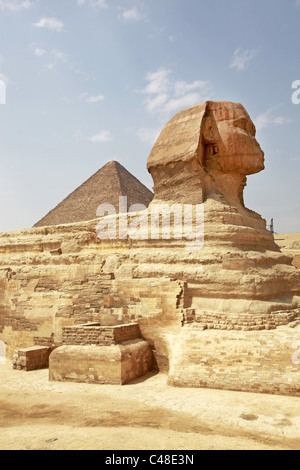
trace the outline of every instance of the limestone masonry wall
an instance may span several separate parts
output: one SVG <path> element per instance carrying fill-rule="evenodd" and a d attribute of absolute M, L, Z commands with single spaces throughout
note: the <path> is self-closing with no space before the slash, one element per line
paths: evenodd
<path fill-rule="evenodd" d="M 183 309 L 183 324 L 186 325 L 193 323 L 195 323 L 204 330 L 209 329 L 223 330 L 252 331 L 268 330 L 275 329 L 279 326 L 290 324 L 300 324 L 300 307 L 299 309 L 295 309 L 291 312 L 277 311 L 275 315 L 271 313 L 263 315 L 257 314 L 232 314 L 229 319 L 228 316 L 220 313 L 216 314 L 208 311 L 202 313 L 198 313 L 193 309 Z"/>
<path fill-rule="evenodd" d="M 168 348 L 164 328 L 169 332 L 180 330 L 181 324 L 181 313 L 183 289 L 182 283 L 167 278 L 133 279 L 131 266 L 128 273 L 124 272 L 120 261 L 128 258 L 127 245 L 121 246 L 122 251 L 112 256 L 118 261 L 108 268 L 113 272 L 103 271 L 103 266 L 107 267 L 112 254 L 107 255 L 106 246 L 99 243 L 86 245 L 88 236 L 80 232 L 77 225 L 75 232 L 69 226 L 60 234 L 60 227 L 50 229 L 60 241 L 46 243 L 46 239 L 54 235 L 44 235 L 44 229 L 34 229 L 14 234 L 9 234 L 10 242 L 4 237 L 0 262 L 0 337 L 6 344 L 7 357 L 11 358 L 18 349 L 35 345 L 51 347 L 63 345 L 63 334 L 64 328 L 95 322 L 103 326 L 117 325 L 138 322 L 142 336 L 149 341 L 161 370 L 168 370 Z M 24 241 L 30 233 L 39 234 L 35 244 L 25 248 L 29 250 L 24 261 Z M 128 337 L 128 332 L 123 336 L 123 327 L 114 332 L 116 342 Z M 79 236 L 85 241 L 80 249 L 74 240 Z M 54 244 L 59 254 L 52 255 Z M 12 244 L 17 248 L 12 256 Z M 105 333 L 108 338 L 111 333 L 108 328 Z M 30 252 L 33 258 L 29 265 Z M 122 273 L 118 273 L 119 266 Z"/>
<path fill-rule="evenodd" d="M 88 345 L 109 346 L 140 337 L 140 329 L 138 324 L 130 324 L 115 326 L 100 326 L 100 324 L 88 324 L 84 325 L 63 328 L 63 345 Z"/>
<path fill-rule="evenodd" d="M 284 326 L 275 330 L 263 331 L 247 331 L 207 330 L 199 332 L 197 328 L 188 326 L 183 328 L 172 349 L 172 356 L 170 360 L 169 384 L 177 386 L 212 388 L 232 390 L 300 396 L 300 362 L 298 358 L 300 351 L 300 324 L 294 328 Z"/>

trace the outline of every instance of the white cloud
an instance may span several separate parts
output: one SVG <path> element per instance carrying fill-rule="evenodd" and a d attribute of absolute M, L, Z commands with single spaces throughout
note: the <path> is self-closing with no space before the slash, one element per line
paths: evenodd
<path fill-rule="evenodd" d="M 148 73 L 146 77 L 147 85 L 141 92 L 146 96 L 144 103 L 146 110 L 151 114 L 159 114 L 164 118 L 177 111 L 197 104 L 212 98 L 212 87 L 209 81 L 205 81 L 197 80 L 192 82 L 180 81 L 175 81 L 171 76 L 171 70 L 163 68 L 159 68 L 156 72 Z"/>
<path fill-rule="evenodd" d="M 191 83 L 188 83 L 184 81 L 179 81 L 175 82 L 174 87 L 175 95 L 178 96 L 182 96 L 194 90 L 200 90 L 205 88 L 209 85 L 207 81 L 202 81 L 198 80 Z"/>
<path fill-rule="evenodd" d="M 13 0 L 0 0 L 0 10 L 7 11 L 16 12 L 22 10 L 27 10 L 33 6 L 34 4 L 32 1 L 28 0 L 21 1 Z"/>
<path fill-rule="evenodd" d="M 160 133 L 160 129 L 146 128 L 142 128 L 137 131 L 137 135 L 140 141 L 147 144 L 153 145 L 157 139 Z"/>
<path fill-rule="evenodd" d="M 269 109 L 263 113 L 258 116 L 257 117 L 254 121 L 257 131 L 260 131 L 266 128 L 278 125 L 280 126 L 283 125 L 290 123 L 292 120 L 286 116 L 278 115 L 275 112 L 276 109 L 282 105 L 280 105 Z"/>
<path fill-rule="evenodd" d="M 80 99 L 78 100 L 83 100 L 87 98 L 88 94 L 85 92 L 83 93 L 78 97 Z"/>
<path fill-rule="evenodd" d="M 7 76 L 1 73 L 0 74 L 0 80 L 1 80 L 6 84 L 10 83 L 9 82 L 9 80 Z"/>
<path fill-rule="evenodd" d="M 80 6 L 87 4 L 92 7 L 97 8 L 106 8 L 108 7 L 107 2 L 107 0 L 93 0 L 88 2 L 85 0 L 77 0 L 77 4 Z"/>
<path fill-rule="evenodd" d="M 108 7 L 107 2 L 106 0 L 95 0 L 90 2 L 90 6 L 94 7 L 95 8 L 106 8 Z"/>
<path fill-rule="evenodd" d="M 108 142 L 113 140 L 112 136 L 109 130 L 102 130 L 101 132 L 88 138 L 88 141 L 92 143 L 103 143 Z"/>
<path fill-rule="evenodd" d="M 59 61 L 66 64 L 69 63 L 67 55 L 61 51 L 55 50 L 52 51 L 52 56 Z"/>
<path fill-rule="evenodd" d="M 56 18 L 55 17 L 49 18 L 51 17 L 43 17 L 36 23 L 34 23 L 34 26 L 38 28 L 45 28 L 51 30 L 51 31 L 60 32 L 64 31 L 64 23 Z"/>
<path fill-rule="evenodd" d="M 41 48 L 35 48 L 34 53 L 37 57 L 41 57 L 45 55 L 46 54 L 46 50 L 45 50 Z"/>
<path fill-rule="evenodd" d="M 147 74 L 146 79 L 148 81 L 148 85 L 146 87 L 143 91 L 144 93 L 149 94 L 154 94 L 163 93 L 168 91 L 170 86 L 170 79 L 168 78 L 171 72 L 171 71 L 163 68 L 159 68 L 156 72 L 150 73 Z"/>
<path fill-rule="evenodd" d="M 147 16 L 148 15 L 144 12 L 143 12 L 135 7 L 132 7 L 134 8 L 123 10 L 122 13 L 119 15 L 119 19 L 123 20 L 125 22 L 135 22 L 143 20 L 145 20 Z"/>
<path fill-rule="evenodd" d="M 52 62 L 47 64 L 46 63 L 45 67 L 47 70 L 52 71 L 54 70 L 55 66 L 56 65 Z"/>
<path fill-rule="evenodd" d="M 153 39 L 160 37 L 165 30 L 166 28 L 164 26 L 158 27 L 154 26 L 153 32 L 148 35 L 148 38 L 152 40 Z"/>
<path fill-rule="evenodd" d="M 170 95 L 161 93 L 162 94 L 157 94 L 156 96 L 149 98 L 147 98 L 144 102 L 146 109 L 149 113 L 154 114 L 158 112 L 162 112 L 169 98 L 169 96 Z"/>
<path fill-rule="evenodd" d="M 97 103 L 103 101 L 105 98 L 106 97 L 102 94 L 90 96 L 89 96 L 87 92 L 83 93 L 79 96 L 79 100 L 84 100 L 85 102 L 92 103 Z"/>
<path fill-rule="evenodd" d="M 190 107 L 194 105 L 199 104 L 199 102 L 203 101 L 204 100 L 200 98 L 200 93 L 189 93 L 185 95 L 178 98 L 174 98 L 169 100 L 165 105 L 165 109 L 168 114 L 172 114 L 176 112 L 176 111 L 180 109 L 184 109 Z"/>
<path fill-rule="evenodd" d="M 242 50 L 241 48 L 237 48 L 234 52 L 234 54 L 231 62 L 228 67 L 235 68 L 240 71 L 246 69 L 251 61 L 258 55 L 260 51 L 255 49 L 249 50 L 250 49 Z"/>
<path fill-rule="evenodd" d="M 70 71 L 78 75 L 81 75 L 87 79 L 88 75 L 77 67 L 77 64 L 73 62 L 72 58 L 63 52 L 59 50 L 51 49 L 53 50 L 47 50 L 40 47 L 33 42 L 30 47 L 34 54 L 40 59 L 46 59 L 42 62 L 45 70 L 52 71 L 57 67 L 62 64 L 66 66 Z"/>
<path fill-rule="evenodd" d="M 104 100 L 104 95 L 100 94 L 99 95 L 91 96 L 86 99 L 87 102 L 90 103 L 96 103 L 100 102 Z"/>
<path fill-rule="evenodd" d="M 48 52 L 43 50 L 40 51 L 40 56 L 46 55 L 47 53 L 47 59 L 51 61 L 45 65 L 46 70 L 53 71 L 59 63 L 65 64 L 67 66 L 72 70 L 73 66 L 69 60 L 66 54 L 62 52 L 57 50 L 53 50 Z"/>
<path fill-rule="evenodd" d="M 6 104 L 6 87 L 8 83 L 8 79 L 4 74 L 0 73 L 0 105 L 5 104 Z"/>

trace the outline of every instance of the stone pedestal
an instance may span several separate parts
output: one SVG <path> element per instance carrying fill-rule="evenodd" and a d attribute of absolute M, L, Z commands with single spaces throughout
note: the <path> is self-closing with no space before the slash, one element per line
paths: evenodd
<path fill-rule="evenodd" d="M 140 333 L 138 324 L 133 324 L 113 326 L 103 326 L 95 323 L 64 328 L 63 335 L 64 345 L 56 349 L 50 356 L 49 369 L 49 380 L 56 381 L 69 381 L 89 383 L 112 384 L 125 384 L 150 372 L 153 368 L 153 354 L 148 342 L 139 337 Z"/>

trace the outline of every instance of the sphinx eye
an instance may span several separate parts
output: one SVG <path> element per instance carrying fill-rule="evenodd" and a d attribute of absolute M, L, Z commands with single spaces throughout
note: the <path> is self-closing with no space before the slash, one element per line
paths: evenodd
<path fill-rule="evenodd" d="M 249 129 L 249 133 L 254 136 L 255 136 L 256 132 L 256 129 L 254 124 L 252 123 L 250 123 Z"/>
<path fill-rule="evenodd" d="M 235 125 L 235 126 L 240 128 L 244 130 L 246 130 L 247 126 L 247 119 L 243 118 L 241 118 L 234 121 Z"/>

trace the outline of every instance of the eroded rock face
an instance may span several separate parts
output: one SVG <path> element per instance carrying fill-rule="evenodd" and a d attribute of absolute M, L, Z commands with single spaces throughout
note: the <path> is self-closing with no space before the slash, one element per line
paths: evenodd
<path fill-rule="evenodd" d="M 154 180 L 155 198 L 143 215 L 148 219 L 140 238 L 99 239 L 95 231 L 100 220 L 0 234 L 0 339 L 6 342 L 11 355 L 17 349 L 39 344 L 61 344 L 63 327 L 98 321 L 103 325 L 138 322 L 143 337 L 151 344 L 160 370 L 168 371 L 170 384 L 294 394 L 299 394 L 300 368 L 292 362 L 292 343 L 300 338 L 300 272 L 291 262 L 291 257 L 281 252 L 262 217 L 244 206 L 243 191 L 248 176 L 264 169 L 264 156 L 255 138 L 255 128 L 248 114 L 240 104 L 224 102 L 207 102 L 178 113 L 164 128 L 149 157 L 147 166 Z M 152 209 L 162 202 L 166 207 L 203 204 L 204 212 L 204 245 L 193 250 L 184 238 L 144 235 L 151 225 Z M 137 221 L 140 214 L 128 214 L 128 226 Z M 267 350 L 272 351 L 272 359 L 265 354 Z M 116 227 L 122 222 L 117 214 Z"/>

